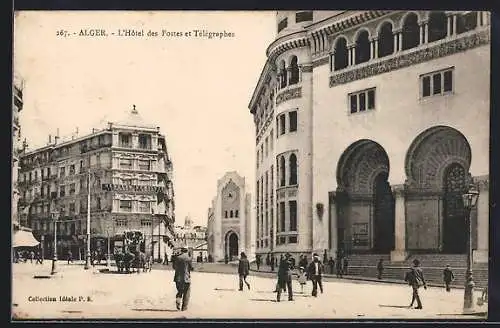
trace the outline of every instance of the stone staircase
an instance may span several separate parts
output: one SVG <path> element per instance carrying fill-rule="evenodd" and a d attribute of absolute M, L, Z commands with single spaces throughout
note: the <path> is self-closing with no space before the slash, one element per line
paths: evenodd
<path fill-rule="evenodd" d="M 442 271 L 447 264 L 450 266 L 455 276 L 455 280 L 452 284 L 452 286 L 460 287 L 464 285 L 465 281 L 466 261 L 466 255 L 458 254 L 417 254 L 409 256 L 404 262 L 391 262 L 389 254 L 353 254 L 348 259 L 348 271 L 347 275 L 373 278 L 377 277 L 377 271 L 376 266 L 381 257 L 384 261 L 384 268 L 383 279 L 404 280 L 405 274 L 415 258 L 419 260 L 423 269 L 426 280 L 429 284 L 443 285 L 443 280 Z M 488 263 L 475 263 L 473 266 L 473 279 L 477 288 L 483 288 L 488 286 Z"/>

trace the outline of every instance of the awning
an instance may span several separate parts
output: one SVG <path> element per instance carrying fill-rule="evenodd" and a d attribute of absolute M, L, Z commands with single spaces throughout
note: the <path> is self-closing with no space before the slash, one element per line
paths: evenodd
<path fill-rule="evenodd" d="M 27 231 L 19 230 L 14 233 L 13 243 L 13 247 L 33 247 L 38 245 L 39 241 L 35 239 L 35 238 L 32 233 L 32 232 Z"/>

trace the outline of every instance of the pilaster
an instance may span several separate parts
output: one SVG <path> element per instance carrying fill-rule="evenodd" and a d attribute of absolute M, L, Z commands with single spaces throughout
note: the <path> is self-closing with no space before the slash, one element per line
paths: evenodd
<path fill-rule="evenodd" d="M 395 249 L 391 253 L 391 262 L 401 262 L 405 260 L 407 256 L 406 245 L 406 225 L 405 196 L 405 192 L 404 185 L 393 185 L 392 190 L 395 201 Z"/>

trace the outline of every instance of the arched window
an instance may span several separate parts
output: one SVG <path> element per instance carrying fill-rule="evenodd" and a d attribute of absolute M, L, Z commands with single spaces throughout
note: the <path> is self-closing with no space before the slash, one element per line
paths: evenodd
<path fill-rule="evenodd" d="M 230 210 L 230 218 L 233 218 L 233 210 Z"/>
<path fill-rule="evenodd" d="M 297 158 L 295 154 L 291 154 L 289 160 L 290 175 L 289 180 L 289 185 L 296 185 L 297 183 Z"/>
<path fill-rule="evenodd" d="M 444 12 L 431 12 L 429 16 L 429 24 L 428 22 L 429 29 L 428 38 L 428 42 L 433 42 L 445 38 L 447 35 L 447 18 Z"/>
<path fill-rule="evenodd" d="M 285 160 L 284 156 L 280 156 L 279 160 L 279 164 L 280 180 L 280 187 L 285 186 L 285 175 L 286 169 Z"/>
<path fill-rule="evenodd" d="M 228 218 L 228 213 L 226 209 L 225 214 L 225 218 Z"/>
<path fill-rule="evenodd" d="M 285 61 L 283 59 L 280 63 L 280 88 L 282 88 L 286 87 L 287 83 L 287 77 L 288 79 L 287 72 L 285 65 Z"/>
<path fill-rule="evenodd" d="M 239 216 L 239 211 L 237 210 L 235 210 L 235 217 L 238 218 Z"/>
<path fill-rule="evenodd" d="M 369 35 L 367 31 L 365 31 L 367 30 L 360 32 L 356 41 L 355 51 L 356 59 L 355 63 L 358 64 L 365 62 L 366 62 L 371 59 L 370 58 L 370 46 Z"/>
<path fill-rule="evenodd" d="M 394 52 L 394 38 L 392 30 L 392 24 L 389 22 L 385 22 L 382 26 L 379 33 L 378 44 L 378 52 L 377 56 L 380 58 L 391 54 Z"/>
<path fill-rule="evenodd" d="M 457 29 L 456 33 L 458 34 L 466 32 L 473 30 L 477 27 L 477 12 L 469 12 L 462 15 L 457 15 Z"/>
<path fill-rule="evenodd" d="M 417 14 L 411 13 L 406 16 L 403 24 L 403 28 L 402 35 L 403 35 L 402 50 L 410 49 L 416 47 L 420 44 L 420 28 L 418 24 L 418 19 Z"/>
<path fill-rule="evenodd" d="M 334 51 L 334 70 L 339 70 L 347 67 L 348 65 L 348 59 L 347 40 L 342 37 L 336 40 Z"/>
<path fill-rule="evenodd" d="M 290 85 L 297 84 L 299 81 L 299 73 L 298 60 L 296 56 L 292 56 L 290 64 L 290 79 L 289 83 Z"/>

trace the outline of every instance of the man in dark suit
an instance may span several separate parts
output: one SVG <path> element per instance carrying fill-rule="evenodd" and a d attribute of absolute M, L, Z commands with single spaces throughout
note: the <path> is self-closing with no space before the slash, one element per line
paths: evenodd
<path fill-rule="evenodd" d="M 450 292 L 451 288 L 450 287 L 451 282 L 455 279 L 453 272 L 448 264 L 445 269 L 443 271 L 443 279 L 445 283 L 446 291 L 449 292 Z"/>
<path fill-rule="evenodd" d="M 278 270 L 278 280 L 277 297 L 277 301 L 280 302 L 281 293 L 285 287 L 285 285 L 288 290 L 288 300 L 293 302 L 292 280 L 292 276 L 293 264 L 291 258 L 291 256 L 288 252 L 280 262 Z"/>
<path fill-rule="evenodd" d="M 418 306 L 414 309 L 422 309 L 422 304 L 419 295 L 418 291 L 421 286 L 423 286 L 425 290 L 427 287 L 423 272 L 420 266 L 420 262 L 417 258 L 413 262 L 414 266 L 406 273 L 405 280 L 412 288 L 412 300 L 410 306 L 411 308 L 416 300 Z"/>
<path fill-rule="evenodd" d="M 181 248 L 181 254 L 176 257 L 175 262 L 173 262 L 174 270 L 175 268 L 174 280 L 177 289 L 176 300 L 176 305 L 177 309 L 183 311 L 187 310 L 188 305 L 190 296 L 190 292 L 191 280 L 190 276 L 193 269 L 192 262 L 192 258 L 189 256 L 187 248 Z"/>
<path fill-rule="evenodd" d="M 319 259 L 319 255 L 315 252 L 313 255 L 313 260 L 309 265 L 307 270 L 308 276 L 311 280 L 313 285 L 312 294 L 312 296 L 317 297 L 317 292 L 318 286 L 319 284 L 320 292 L 323 293 L 322 279 L 323 269 L 323 265 L 320 261 Z"/>
<path fill-rule="evenodd" d="M 247 277 L 249 273 L 250 266 L 249 261 L 245 253 L 241 251 L 238 269 L 239 279 L 239 291 L 243 291 L 243 282 L 245 283 L 248 288 L 249 289 L 250 289 L 250 285 L 246 280 Z"/>

